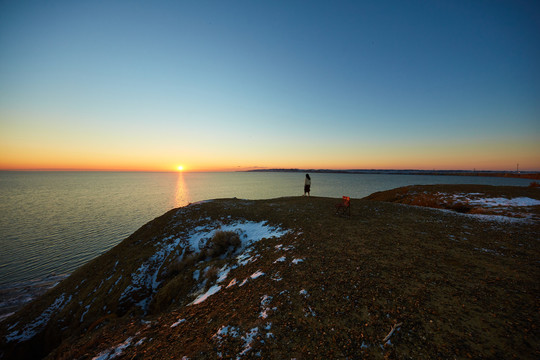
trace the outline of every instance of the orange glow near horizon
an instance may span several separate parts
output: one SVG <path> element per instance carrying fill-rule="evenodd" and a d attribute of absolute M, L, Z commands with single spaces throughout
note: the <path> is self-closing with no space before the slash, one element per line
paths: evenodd
<path fill-rule="evenodd" d="M 161 152 L 120 152 L 108 154 L 103 151 L 69 151 L 54 149 L 27 148 L 23 149 L 9 149 L 0 144 L 0 170 L 39 171 L 131 171 L 154 172 L 221 172 L 279 168 L 288 169 L 326 169 L 333 170 L 356 169 L 395 169 L 432 170 L 475 170 L 515 171 L 518 163 L 520 171 L 540 171 L 540 155 L 530 152 L 516 160 L 514 154 L 505 152 L 505 148 L 497 149 L 493 146 L 485 146 L 481 148 L 473 146 L 455 150 L 444 147 L 433 147 L 427 152 L 425 148 L 411 149 L 398 149 L 399 146 L 382 149 L 364 147 L 354 151 L 342 151 L 333 149 L 328 151 L 313 150 L 309 155 L 301 154 L 297 156 L 291 148 L 286 151 L 269 153 L 235 153 L 221 154 L 217 152 L 187 157 L 183 153 L 172 151 L 163 156 Z M 176 160 L 180 156 L 186 159 L 180 166 Z"/>
<path fill-rule="evenodd" d="M 516 171 L 517 163 L 490 161 L 484 161 L 475 162 L 441 161 L 433 165 L 426 165 L 419 161 L 405 161 L 401 162 L 391 161 L 367 161 L 360 163 L 342 161 L 332 164 L 327 162 L 319 163 L 309 161 L 303 162 L 272 162 L 267 165 L 251 166 L 227 166 L 207 164 L 196 166 L 157 164 L 137 164 L 133 163 L 119 164 L 109 163 L 99 164 L 91 162 L 85 164 L 63 163 L 56 164 L 46 163 L 25 162 L 17 163 L 4 161 L 0 162 L 0 170 L 9 171 L 97 171 L 170 172 L 186 173 L 193 172 L 222 172 L 256 170 L 273 169 L 318 169 L 339 170 L 358 169 L 403 170 L 407 169 L 416 170 L 469 170 Z M 524 171 L 540 171 L 540 168 L 528 167 L 525 161 L 519 163 L 519 170 Z"/>
<path fill-rule="evenodd" d="M 14 116 L 7 128 L 0 133 L 0 170 L 93 171 L 192 172 L 220 172 L 278 168 L 291 169 L 328 169 L 332 170 L 355 169 L 478 170 L 515 171 L 518 163 L 521 171 L 540 171 L 540 146 L 533 135 L 523 138 L 494 137 L 481 139 L 440 140 L 427 138 L 388 140 L 379 140 L 366 138 L 352 139 L 344 145 L 340 139 L 329 138 L 325 140 L 319 137 L 313 141 L 265 136 L 254 139 L 246 137 L 233 141 L 213 135 L 203 142 L 188 137 L 178 141 L 173 132 L 164 138 L 160 135 L 141 143 L 136 136 L 123 140 L 110 135 L 104 138 L 101 133 L 75 135 L 44 125 L 53 122 L 54 118 L 36 116 L 41 127 L 29 130 L 23 126 L 30 121 L 30 116 Z M 84 123 L 92 123 L 89 119 L 84 118 Z"/>

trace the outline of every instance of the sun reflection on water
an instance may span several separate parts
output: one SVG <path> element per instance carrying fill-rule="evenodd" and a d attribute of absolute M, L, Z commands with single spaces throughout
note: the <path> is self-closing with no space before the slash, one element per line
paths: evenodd
<path fill-rule="evenodd" d="M 177 175 L 176 187 L 175 192 L 175 207 L 180 207 L 188 205 L 190 202 L 189 193 L 187 185 L 184 178 L 184 174 L 180 171 Z"/>

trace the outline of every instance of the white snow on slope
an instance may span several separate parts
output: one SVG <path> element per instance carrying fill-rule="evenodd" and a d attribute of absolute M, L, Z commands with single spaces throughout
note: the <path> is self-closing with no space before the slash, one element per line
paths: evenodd
<path fill-rule="evenodd" d="M 247 354 L 252 348 L 254 340 L 257 338 L 259 331 L 258 327 L 254 327 L 242 337 L 242 340 L 244 340 L 244 346 L 242 351 L 238 354 L 237 358 L 239 358 Z"/>
<path fill-rule="evenodd" d="M 207 292 L 197 297 L 191 304 L 198 304 L 206 300 L 207 298 L 221 290 L 221 286 L 216 284 L 208 289 Z"/>
<path fill-rule="evenodd" d="M 270 331 L 273 323 L 269 322 L 261 328 L 257 327 L 251 328 L 242 335 L 241 334 L 241 328 L 229 325 L 224 325 L 211 337 L 216 343 L 218 349 L 222 347 L 224 343 L 227 339 L 236 339 L 240 338 L 243 342 L 242 350 L 236 355 L 236 359 L 240 359 L 247 355 L 252 349 L 255 341 L 259 340 L 262 338 L 271 339 L 275 337 Z M 218 351 L 216 355 L 219 359 L 223 357 L 222 351 Z M 260 353 L 255 353 L 254 356 L 260 357 Z M 264 339 L 260 341 L 264 344 Z"/>
<path fill-rule="evenodd" d="M 120 301 L 128 297 L 133 293 L 142 289 L 149 289 L 153 291 L 158 287 L 160 283 L 157 279 L 161 267 L 168 256 L 179 244 L 181 240 L 180 238 L 176 238 L 170 236 L 155 245 L 158 250 L 150 257 L 131 275 L 132 279 L 132 283 L 124 290 L 120 297 Z M 146 301 L 144 300 L 138 303 L 138 304 L 145 312 L 150 300 Z"/>
<path fill-rule="evenodd" d="M 15 341 L 19 342 L 31 339 L 33 337 L 46 325 L 54 314 L 59 312 L 70 302 L 72 297 L 71 294 L 64 302 L 65 294 L 63 293 L 39 316 L 31 323 L 26 325 L 22 331 L 15 331 L 11 333 L 6 336 L 6 341 L 8 342 Z"/>
<path fill-rule="evenodd" d="M 245 222 L 238 222 L 226 225 L 215 224 L 211 224 L 207 227 L 200 227 L 196 228 L 194 233 L 187 239 L 188 243 L 193 251 L 198 252 L 206 243 L 210 239 L 214 236 L 217 231 L 230 231 L 235 232 L 239 235 L 242 242 L 242 249 L 264 238 L 280 237 L 286 234 L 288 231 L 266 225 L 266 222 L 253 222 L 247 221 Z M 212 229 L 207 228 L 212 227 Z"/>
<path fill-rule="evenodd" d="M 265 273 L 260 270 L 257 271 L 250 276 L 253 279 L 255 279 L 261 276 L 265 275 Z"/>
<path fill-rule="evenodd" d="M 122 343 L 110 349 L 104 351 L 97 356 L 92 359 L 93 360 L 107 360 L 115 358 L 121 355 L 122 355 L 124 349 L 130 346 L 133 338 L 131 336 Z"/>
<path fill-rule="evenodd" d="M 452 210 L 447 209 L 431 208 L 431 210 L 436 211 L 444 212 L 456 216 L 462 216 L 481 221 L 491 222 L 508 223 L 517 223 L 515 224 L 524 223 L 530 223 L 532 219 L 528 218 L 519 218 L 501 215 L 472 214 L 467 214 L 456 212 Z"/>
<path fill-rule="evenodd" d="M 239 337 L 239 329 L 233 326 L 229 326 L 229 325 L 226 326 L 224 325 L 211 337 L 218 340 L 223 340 L 221 339 L 225 336 Z"/>
<path fill-rule="evenodd" d="M 121 300 L 128 298 L 134 293 L 142 290 L 154 293 L 160 284 L 158 280 L 158 275 L 162 266 L 170 254 L 181 244 L 185 244 L 182 254 L 186 253 L 186 249 L 190 250 L 194 253 L 198 253 L 215 234 L 218 231 L 232 231 L 238 234 L 242 243 L 240 250 L 247 248 L 250 245 L 264 238 L 281 237 L 289 231 L 269 226 L 264 222 L 239 221 L 228 225 L 224 225 L 219 222 L 210 223 L 206 226 L 201 226 L 197 227 L 185 238 L 170 236 L 164 239 L 155 245 L 156 252 L 144 262 L 140 266 L 131 276 L 132 282 L 124 291 L 120 297 Z M 198 303 L 212 295 L 222 288 L 219 286 L 213 286 L 210 290 L 194 303 Z M 150 302 L 151 298 L 147 297 L 136 304 L 145 312 Z M 222 270 L 220 277 L 220 282 L 226 278 L 229 270 Z"/>
<path fill-rule="evenodd" d="M 212 238 L 216 231 L 234 231 L 239 235 L 242 242 L 241 249 L 246 250 L 236 258 L 238 265 L 242 266 L 248 263 L 256 260 L 258 256 L 250 256 L 250 250 L 246 247 L 264 238 L 276 237 L 280 237 L 289 232 L 271 227 L 262 222 L 257 223 L 253 222 L 244 222 L 231 224 L 220 228 L 215 228 L 207 232 L 203 232 L 201 228 L 197 228 L 198 232 L 190 237 L 189 243 L 193 250 L 200 249 L 207 240 Z M 199 304 L 222 289 L 222 286 L 218 284 L 226 280 L 228 273 L 237 266 L 230 267 L 225 266 L 221 268 L 215 285 L 209 288 L 205 293 L 198 296 L 190 305 Z M 255 279 L 266 274 L 259 270 L 250 276 L 251 279 Z M 227 288 L 234 286 L 237 280 L 233 279 L 227 286 Z M 244 285 L 249 279 L 245 279 L 240 286 Z"/>
<path fill-rule="evenodd" d="M 273 310 L 274 311 L 278 309 L 275 306 L 273 309 L 269 307 L 269 305 L 274 297 L 268 295 L 264 295 L 261 299 L 261 303 L 260 306 L 262 310 L 259 315 L 259 318 L 265 319 L 269 316 L 269 312 Z"/>
<path fill-rule="evenodd" d="M 492 198 L 476 199 L 472 199 L 468 200 L 469 203 L 475 205 L 480 205 L 490 207 L 523 207 L 536 206 L 540 205 L 540 201 L 538 200 L 526 197 L 520 197 L 518 198 L 509 199 L 505 198 Z"/>
<path fill-rule="evenodd" d="M 536 206 L 540 205 L 540 200 L 533 199 L 528 197 L 519 197 L 510 199 L 502 197 L 493 198 L 489 197 L 485 194 L 477 193 L 460 193 L 456 194 L 440 193 L 435 194 L 444 198 L 451 198 L 455 202 L 462 202 L 467 203 L 472 205 L 476 205 L 488 207 L 525 207 Z"/>
<path fill-rule="evenodd" d="M 219 274 L 218 272 L 218 276 L 217 283 L 220 283 L 224 281 L 227 277 L 227 276 L 231 269 L 226 266 L 226 265 L 221 268 Z"/>
<path fill-rule="evenodd" d="M 181 324 L 187 320 L 183 318 L 184 319 L 180 319 L 171 325 L 170 327 L 173 328 Z"/>
<path fill-rule="evenodd" d="M 82 323 L 86 314 L 89 312 L 91 305 L 90 303 L 89 305 L 85 306 L 85 310 L 81 316 L 80 318 L 80 322 Z"/>
<path fill-rule="evenodd" d="M 501 197 L 495 198 L 488 197 L 488 195 L 480 193 L 462 193 L 452 194 L 439 192 L 434 195 L 436 195 L 446 201 L 450 201 L 456 204 L 465 204 L 479 206 L 486 208 L 490 208 L 492 212 L 502 214 L 465 214 L 456 212 L 452 210 L 442 209 L 436 209 L 440 211 L 451 212 L 483 221 L 510 223 L 527 223 L 535 220 L 534 214 L 521 213 L 513 214 L 509 214 L 518 216 L 509 216 L 507 208 L 539 206 L 540 201 L 538 200 L 526 197 L 521 197 L 510 199 Z"/>

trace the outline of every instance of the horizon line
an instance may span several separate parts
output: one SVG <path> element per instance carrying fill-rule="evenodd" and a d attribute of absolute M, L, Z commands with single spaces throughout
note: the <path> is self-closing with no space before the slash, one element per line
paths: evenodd
<path fill-rule="evenodd" d="M 44 168 L 34 169 L 30 168 L 24 169 L 0 169 L 1 172 L 129 172 L 152 173 L 195 173 L 218 172 L 250 172 L 279 171 L 285 172 L 289 171 L 294 172 L 307 171 L 318 172 L 345 172 L 364 171 L 368 172 L 377 171 L 404 171 L 411 172 L 415 171 L 420 172 L 468 172 L 472 173 L 487 172 L 516 173 L 540 173 L 540 170 L 532 170 L 520 169 L 519 171 L 515 170 L 487 169 L 425 169 L 403 168 L 341 168 L 337 169 L 325 168 L 275 168 L 247 167 L 241 170 L 240 169 L 212 170 L 166 170 L 118 169 L 78 169 L 62 168 L 58 169 L 54 168 Z"/>

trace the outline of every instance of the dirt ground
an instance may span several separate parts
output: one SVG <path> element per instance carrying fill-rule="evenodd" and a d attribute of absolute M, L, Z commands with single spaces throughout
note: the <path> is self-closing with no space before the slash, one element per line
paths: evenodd
<path fill-rule="evenodd" d="M 245 285 L 225 287 L 200 304 L 189 306 L 177 299 L 164 311 L 145 316 L 133 312 L 122 315 L 103 316 L 86 328 L 63 332 L 59 344 L 49 355 L 50 359 L 91 359 L 99 355 L 105 358 L 141 359 L 188 358 L 194 359 L 233 358 L 391 358 L 395 359 L 446 358 L 540 359 L 540 285 L 539 206 L 514 208 L 506 212 L 493 213 L 493 208 L 482 211 L 440 204 L 441 194 L 473 194 L 477 197 L 524 197 L 540 200 L 540 191 L 536 189 L 503 187 L 438 185 L 410 187 L 375 194 L 365 199 L 351 199 L 351 216 L 335 216 L 335 206 L 339 199 L 298 197 L 256 201 L 225 199 L 201 204 L 190 216 L 207 219 L 263 221 L 290 231 L 281 238 L 264 239 L 254 245 L 254 260 L 231 271 L 225 281 L 248 279 Z M 154 233 L 143 235 L 152 239 Z"/>

